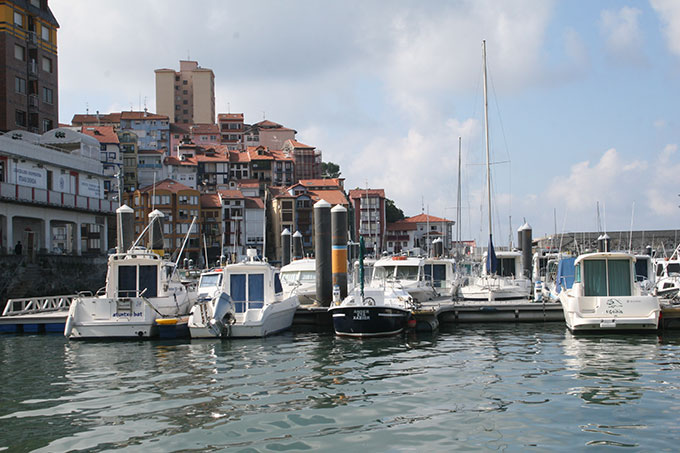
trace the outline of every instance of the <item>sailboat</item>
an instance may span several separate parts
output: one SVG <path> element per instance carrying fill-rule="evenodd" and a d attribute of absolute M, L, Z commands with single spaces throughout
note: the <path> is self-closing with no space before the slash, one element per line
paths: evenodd
<path fill-rule="evenodd" d="M 488 250 L 484 257 L 485 264 L 482 275 L 474 280 L 470 284 L 459 289 L 459 293 L 462 298 L 468 300 L 499 300 L 528 298 L 531 291 L 531 281 L 523 276 L 521 265 L 521 255 L 517 252 L 502 252 L 496 253 L 493 246 L 491 185 L 488 107 L 486 56 L 486 44 L 484 40 L 482 44 L 483 58 L 484 106 L 486 151 L 486 173 L 488 204 Z"/>

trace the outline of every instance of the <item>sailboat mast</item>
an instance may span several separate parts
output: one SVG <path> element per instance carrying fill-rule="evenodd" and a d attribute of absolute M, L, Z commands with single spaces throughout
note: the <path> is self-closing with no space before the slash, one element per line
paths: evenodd
<path fill-rule="evenodd" d="M 490 154 L 489 135 L 488 112 L 487 74 L 486 59 L 486 42 L 484 39 L 482 44 L 483 58 L 483 83 L 484 105 L 485 132 L 486 148 L 486 167 L 488 202 L 488 227 L 490 238 L 492 234 L 492 226 L 491 211 L 492 207 L 491 198 L 490 165 Z"/>
<path fill-rule="evenodd" d="M 461 234 L 461 224 L 460 226 L 461 218 L 461 152 L 462 146 L 461 141 L 461 137 L 459 137 L 458 162 L 458 179 L 457 202 L 456 229 L 456 239 L 457 243 L 456 247 L 456 251 L 459 252 L 460 248 Z"/>

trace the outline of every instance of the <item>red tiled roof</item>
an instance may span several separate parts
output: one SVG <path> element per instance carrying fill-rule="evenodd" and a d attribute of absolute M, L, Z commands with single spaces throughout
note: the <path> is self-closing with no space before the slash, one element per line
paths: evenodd
<path fill-rule="evenodd" d="M 219 114 L 218 115 L 218 120 L 243 120 L 245 114 L 241 113 L 221 113 Z"/>
<path fill-rule="evenodd" d="M 422 213 L 421 214 L 411 217 L 402 220 L 402 222 L 415 223 L 424 223 L 428 222 L 428 217 L 430 222 L 451 222 L 453 221 L 442 218 L 436 217 L 431 215 L 427 216 L 429 215 Z"/>
<path fill-rule="evenodd" d="M 168 116 L 156 114 L 155 113 L 140 111 L 124 111 L 120 113 L 120 119 L 123 120 L 169 120 Z"/>
<path fill-rule="evenodd" d="M 248 152 L 231 151 L 229 154 L 229 161 L 233 163 L 245 163 L 250 162 L 250 156 Z"/>
<path fill-rule="evenodd" d="M 211 208 L 220 208 L 221 206 L 220 200 L 218 194 L 214 193 L 208 194 L 200 194 L 200 204 L 202 209 Z"/>
<path fill-rule="evenodd" d="M 357 189 L 349 190 L 349 195 L 350 199 L 363 198 L 367 197 L 367 192 L 369 196 L 377 196 L 381 198 L 385 198 L 385 194 L 384 189 Z"/>
<path fill-rule="evenodd" d="M 290 156 L 286 156 L 282 150 L 271 150 L 270 148 L 270 153 L 273 155 L 275 160 L 278 161 L 289 161 L 293 162 L 294 158 Z"/>
<path fill-rule="evenodd" d="M 231 190 L 221 189 L 223 190 L 218 190 L 219 194 L 224 198 L 233 199 L 240 199 L 244 198 L 244 197 L 243 193 L 239 190 Z"/>
<path fill-rule="evenodd" d="M 322 179 L 317 179 L 299 180 L 299 184 L 305 187 L 341 187 L 341 182 L 339 178 L 326 178 Z"/>
<path fill-rule="evenodd" d="M 315 147 L 303 144 L 303 143 L 297 141 L 297 140 L 290 139 L 286 141 L 289 142 L 290 142 L 293 147 L 296 148 L 302 148 L 315 149 Z"/>
<path fill-rule="evenodd" d="M 177 157 L 169 156 L 164 159 L 164 164 L 166 165 L 185 166 L 197 166 L 197 164 L 194 158 L 192 157 L 184 159 L 186 160 L 181 160 Z"/>
<path fill-rule="evenodd" d="M 387 223 L 387 231 L 408 231 L 417 230 L 417 224 L 413 223 L 405 222 L 404 220 L 400 220 L 395 222 Z"/>
<path fill-rule="evenodd" d="M 146 149 L 142 150 L 138 150 L 138 154 L 164 154 L 164 151 L 162 150 L 155 150 L 149 149 Z"/>
<path fill-rule="evenodd" d="M 93 137 L 103 144 L 119 144 L 118 136 L 115 132 L 112 126 L 81 126 L 81 133 L 88 135 Z"/>
<path fill-rule="evenodd" d="M 282 125 L 268 120 L 263 120 L 263 121 L 253 124 L 253 126 L 256 126 L 262 128 L 279 128 L 283 127 Z"/>
<path fill-rule="evenodd" d="M 259 186 L 259 180 L 255 179 L 243 179 L 238 182 L 238 186 L 242 188 L 258 188 Z"/>
<path fill-rule="evenodd" d="M 245 200 L 245 206 L 246 208 L 257 209 L 264 209 L 264 203 L 261 199 L 254 197 L 246 197 Z"/>
<path fill-rule="evenodd" d="M 100 123 L 120 123 L 121 113 L 111 113 L 109 114 L 76 114 L 73 116 L 72 123 L 74 125 L 95 124 Z"/>
<path fill-rule="evenodd" d="M 218 126 L 214 124 L 196 124 L 190 127 L 191 133 L 196 134 L 210 134 L 219 135 L 220 131 Z"/>
<path fill-rule="evenodd" d="M 173 133 L 180 133 L 187 134 L 187 136 L 190 132 L 190 125 L 182 123 L 170 123 L 169 128 L 170 132 Z"/>
<path fill-rule="evenodd" d="M 186 190 L 191 191 L 198 193 L 198 190 L 191 188 L 171 179 L 165 179 L 155 184 L 155 190 L 167 190 L 173 193 Z M 154 185 L 150 185 L 140 189 L 139 188 L 140 192 L 150 192 L 154 189 Z"/>
<path fill-rule="evenodd" d="M 334 190 L 310 190 L 309 193 L 314 201 L 318 201 L 322 199 L 333 205 L 341 204 L 347 206 L 348 202 L 343 191 L 338 189 Z"/>
<path fill-rule="evenodd" d="M 213 151 L 201 152 L 197 152 L 194 157 L 197 162 L 230 162 L 230 156 L 227 151 L 218 148 L 218 149 L 211 148 Z"/>

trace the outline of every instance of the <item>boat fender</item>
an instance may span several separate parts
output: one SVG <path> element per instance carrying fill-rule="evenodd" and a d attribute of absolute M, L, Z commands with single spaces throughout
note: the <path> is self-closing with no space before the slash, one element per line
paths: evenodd
<path fill-rule="evenodd" d="M 74 299 L 71 303 L 65 325 L 64 336 L 68 338 L 71 336 L 73 328 L 75 312 L 77 304 L 80 299 Z"/>
<path fill-rule="evenodd" d="M 412 329 L 416 327 L 417 323 L 417 321 L 413 314 L 414 313 L 410 313 L 408 317 L 407 324 L 407 328 Z"/>
<path fill-rule="evenodd" d="M 364 303 L 367 305 L 371 306 L 375 305 L 375 300 L 371 297 L 367 297 L 364 299 Z"/>

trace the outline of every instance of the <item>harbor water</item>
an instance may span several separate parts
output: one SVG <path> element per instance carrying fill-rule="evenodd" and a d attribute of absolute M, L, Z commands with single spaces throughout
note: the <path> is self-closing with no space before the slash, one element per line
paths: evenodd
<path fill-rule="evenodd" d="M 56 335 L 0 335 L 0 451 L 20 452 L 105 451 L 183 452 L 196 451 L 276 452 L 289 451 L 354 451 L 377 452 L 470 450 L 475 451 L 586 451 L 615 450 L 677 451 L 680 434 L 680 337 L 677 333 L 573 336 L 561 323 L 540 324 L 458 325 L 435 333 L 366 340 L 338 338 L 329 333 L 295 331 L 264 339 L 122 342 L 73 342 Z"/>

